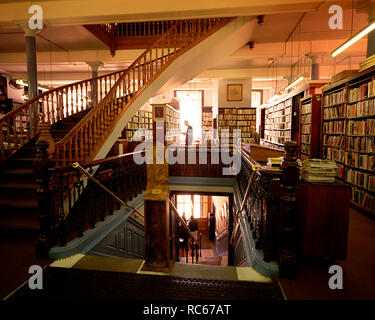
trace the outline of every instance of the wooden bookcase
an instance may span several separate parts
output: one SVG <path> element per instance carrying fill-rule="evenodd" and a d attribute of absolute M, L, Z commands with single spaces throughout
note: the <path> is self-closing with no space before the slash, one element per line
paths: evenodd
<path fill-rule="evenodd" d="M 143 132 L 144 135 L 146 139 L 151 137 L 153 119 L 152 121 L 152 112 L 141 110 L 139 110 L 131 119 L 127 124 L 126 128 L 123 133 L 122 137 L 127 139 L 128 143 L 129 142 L 141 141 L 141 136 L 139 136 L 135 134 L 138 129 L 139 131 L 137 132 Z"/>
<path fill-rule="evenodd" d="M 351 186 L 351 203 L 357 210 L 369 215 L 371 218 L 375 219 L 375 87 L 375 67 L 343 80 L 337 83 L 327 86 L 323 90 L 323 114 L 324 112 L 322 138 L 323 142 L 322 157 L 335 160 L 338 166 L 337 173 L 337 178 L 346 182 Z"/>
<path fill-rule="evenodd" d="M 310 158 L 320 158 L 320 135 L 321 113 L 321 94 L 314 94 L 300 100 L 300 106 L 300 130 L 299 128 L 300 136 L 299 153 L 302 160 Z"/>
<path fill-rule="evenodd" d="M 205 106 L 207 107 L 202 107 L 202 137 L 205 133 L 207 139 L 210 140 L 213 138 L 213 114 L 212 107 L 209 107 Z"/>
<path fill-rule="evenodd" d="M 300 124 L 301 120 L 300 107 L 301 100 L 309 96 L 321 93 L 320 87 L 327 83 L 321 80 L 311 80 L 306 84 L 295 90 L 294 90 L 268 105 L 265 110 L 265 116 L 264 133 L 261 132 L 260 135 L 265 137 L 261 141 L 262 144 L 266 146 L 278 149 L 283 149 L 285 141 L 293 140 L 297 142 L 300 150 Z"/>
<path fill-rule="evenodd" d="M 165 143 L 168 144 L 178 141 L 181 133 L 180 126 L 180 112 L 167 104 L 152 104 L 152 119 L 153 127 L 152 125 L 154 144 L 156 141 L 156 121 L 164 121 L 164 129 Z"/>
<path fill-rule="evenodd" d="M 218 112 L 218 122 L 219 132 L 221 140 L 221 144 L 225 144 L 229 143 L 229 145 L 233 145 L 233 129 L 241 129 L 241 143 L 250 143 L 250 126 L 256 126 L 256 108 L 229 108 L 219 107 Z M 221 133 L 223 129 L 229 129 L 229 140 L 227 137 L 223 137 Z"/>

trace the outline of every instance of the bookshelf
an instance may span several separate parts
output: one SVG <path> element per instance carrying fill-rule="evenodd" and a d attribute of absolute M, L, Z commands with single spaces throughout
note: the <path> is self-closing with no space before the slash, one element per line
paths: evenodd
<path fill-rule="evenodd" d="M 329 86 L 323 89 L 323 143 L 322 156 L 326 158 L 335 160 L 338 166 L 336 178 L 347 183 L 351 186 L 351 203 L 358 210 L 375 218 L 375 97 L 375 69 L 373 68 Z"/>
<path fill-rule="evenodd" d="M 321 112 L 321 94 L 314 94 L 300 100 L 300 139 L 299 150 L 300 158 L 303 160 L 310 158 L 320 158 L 320 134 Z"/>
<path fill-rule="evenodd" d="M 287 99 L 270 107 L 265 110 L 264 143 L 270 147 L 283 148 L 285 142 L 292 139 L 291 135 L 292 121 L 292 97 Z"/>
<path fill-rule="evenodd" d="M 229 108 L 219 107 L 218 112 L 218 124 L 220 135 L 221 140 L 221 144 L 226 144 L 233 145 L 233 129 L 241 129 L 241 143 L 250 143 L 250 126 L 256 126 L 256 108 Z M 229 137 L 225 137 L 220 131 L 224 129 L 229 129 Z"/>
<path fill-rule="evenodd" d="M 152 104 L 152 121 L 153 125 L 152 125 L 154 144 L 156 140 L 156 121 L 164 121 L 164 128 L 165 144 L 169 144 L 179 140 L 179 137 L 181 133 L 180 128 L 180 112 L 171 106 L 167 104 Z"/>
<path fill-rule="evenodd" d="M 207 107 L 202 107 L 202 135 L 206 135 L 206 139 L 210 141 L 213 137 L 213 114 L 212 107 L 209 107 L 205 106 Z"/>
<path fill-rule="evenodd" d="M 152 112 L 141 110 L 139 110 L 131 119 L 127 124 L 126 128 L 123 133 L 122 137 L 126 139 L 129 143 L 130 142 L 142 141 L 142 136 L 137 134 L 136 135 L 137 130 L 144 135 L 146 139 L 150 139 L 152 132 L 152 122 L 153 124 L 152 116 Z"/>
<path fill-rule="evenodd" d="M 289 93 L 282 96 L 278 99 L 268 104 L 268 105 L 265 109 L 265 116 L 264 131 L 259 134 L 264 137 L 261 141 L 262 144 L 266 146 L 278 149 L 284 149 L 284 144 L 286 141 L 293 140 L 297 142 L 299 150 L 302 138 L 300 133 L 301 128 L 300 124 L 302 119 L 301 114 L 301 100 L 310 96 L 321 94 L 321 86 L 327 83 L 321 80 L 311 80 L 299 88 L 294 90 Z M 313 133 L 310 137 L 315 137 Z M 305 140 L 308 137 L 303 137 Z M 305 145 L 304 148 L 308 148 Z"/>

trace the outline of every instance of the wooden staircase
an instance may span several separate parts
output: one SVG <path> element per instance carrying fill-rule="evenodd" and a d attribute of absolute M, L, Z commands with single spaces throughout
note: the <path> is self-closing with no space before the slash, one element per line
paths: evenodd
<path fill-rule="evenodd" d="M 39 229 L 39 222 L 37 214 L 38 203 L 37 194 L 37 186 L 33 174 L 32 165 L 36 157 L 36 153 L 35 144 L 37 136 L 25 145 L 6 162 L 0 170 L 0 233 L 5 229 L 18 230 L 25 230 L 37 232 Z M 60 140 L 87 114 L 89 110 L 85 110 L 53 124 L 51 130 L 51 135 L 56 142 Z"/>

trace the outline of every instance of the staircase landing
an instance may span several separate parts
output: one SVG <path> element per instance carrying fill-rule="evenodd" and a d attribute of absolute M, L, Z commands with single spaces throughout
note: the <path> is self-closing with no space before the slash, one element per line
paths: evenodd
<path fill-rule="evenodd" d="M 79 254 L 68 258 L 55 261 L 44 270 L 44 290 L 30 290 L 27 283 L 7 299 L 11 300 L 20 298 L 35 299 L 86 299 L 141 300 L 246 300 L 283 300 L 283 295 L 279 285 L 270 279 L 259 274 L 251 268 L 237 267 L 228 267 L 193 265 L 175 263 L 170 273 L 160 273 L 140 271 L 145 260 L 89 256 Z"/>

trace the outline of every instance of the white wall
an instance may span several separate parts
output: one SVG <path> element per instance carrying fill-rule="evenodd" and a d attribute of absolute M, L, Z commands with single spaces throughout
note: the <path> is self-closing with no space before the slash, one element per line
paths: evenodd
<path fill-rule="evenodd" d="M 248 79 L 223 79 L 218 81 L 218 107 L 251 107 L 251 88 L 252 82 L 250 78 Z M 227 101 L 227 84 L 242 84 L 242 101 Z"/>

